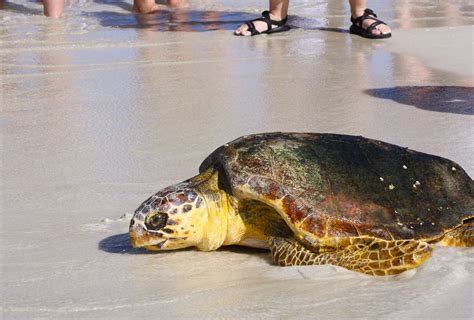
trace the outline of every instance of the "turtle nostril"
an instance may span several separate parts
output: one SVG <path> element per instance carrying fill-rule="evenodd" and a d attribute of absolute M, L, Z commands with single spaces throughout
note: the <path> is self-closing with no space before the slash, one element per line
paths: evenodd
<path fill-rule="evenodd" d="M 146 218 L 145 225 L 148 230 L 159 230 L 163 228 L 167 223 L 168 217 L 167 213 L 162 213 L 160 212 Z"/>

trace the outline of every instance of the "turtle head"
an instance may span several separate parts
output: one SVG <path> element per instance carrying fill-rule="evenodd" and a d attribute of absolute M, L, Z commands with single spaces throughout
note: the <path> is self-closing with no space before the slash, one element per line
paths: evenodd
<path fill-rule="evenodd" d="M 228 228 L 228 214 L 233 212 L 228 195 L 217 186 L 217 172 L 211 170 L 174 186 L 163 189 L 142 203 L 136 211 L 131 221 L 129 231 L 131 242 L 134 247 L 144 247 L 150 250 L 171 250 L 194 246 L 206 251 L 216 249 L 222 245 L 226 239 Z"/>
<path fill-rule="evenodd" d="M 202 228 L 204 223 L 207 219 L 207 209 L 203 195 L 195 188 L 187 183 L 181 183 L 181 184 L 163 189 L 148 199 L 138 207 L 131 221 L 129 231 L 131 242 L 134 247 L 144 247 L 149 250 L 173 250 L 197 245 L 202 237 Z"/>

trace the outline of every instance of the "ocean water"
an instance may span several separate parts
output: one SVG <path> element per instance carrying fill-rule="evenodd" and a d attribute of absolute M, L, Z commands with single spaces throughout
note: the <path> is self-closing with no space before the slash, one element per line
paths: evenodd
<path fill-rule="evenodd" d="M 374 278 L 331 266 L 281 268 L 273 265 L 266 251 L 232 247 L 207 253 L 190 250 L 151 254 L 131 248 L 127 234 L 129 219 L 140 203 L 157 190 L 195 175 L 200 162 L 217 147 L 244 134 L 273 131 L 332 132 L 370 137 L 453 159 L 473 177 L 474 106 L 472 44 L 474 7 L 467 1 L 369 1 L 369 5 L 394 29 L 391 40 L 373 41 L 350 36 L 347 1 L 291 1 L 290 14 L 291 33 L 248 38 L 234 37 L 231 32 L 244 20 L 258 16 L 267 3 L 260 1 L 190 1 L 181 8 L 168 8 L 147 17 L 131 13 L 131 1 L 69 1 L 63 18 L 54 20 L 43 17 L 40 2 L 18 1 L 1 2 L 0 21 L 1 191 L 0 239 L 1 313 L 3 319 L 161 319 L 165 318 L 194 319 L 474 319 L 474 248 L 436 248 L 432 258 L 419 268 L 395 277 Z"/>

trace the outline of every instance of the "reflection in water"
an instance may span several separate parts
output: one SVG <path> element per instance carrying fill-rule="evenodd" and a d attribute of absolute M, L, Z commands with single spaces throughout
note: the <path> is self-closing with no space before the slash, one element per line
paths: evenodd
<path fill-rule="evenodd" d="M 126 28 L 141 28 L 152 29 L 156 31 L 199 31 L 222 30 L 234 30 L 243 22 L 257 17 L 257 15 L 244 12 L 220 11 L 209 11 L 201 10 L 197 7 L 186 9 L 181 0 L 175 0 L 176 4 L 168 0 L 167 6 L 177 8 L 171 11 L 165 10 L 152 14 L 135 16 L 129 13 L 107 12 L 102 11 L 96 13 L 100 19 L 103 26 Z M 397 28 L 410 28 L 429 27 L 442 25 L 451 26 L 472 24 L 468 18 L 473 14 L 473 7 L 468 5 L 466 0 L 453 2 L 439 2 L 427 1 L 427 7 L 420 4 L 415 6 L 411 3 L 406 1 L 395 1 L 392 8 L 387 8 L 386 4 L 374 4 L 374 8 L 377 12 L 382 11 L 385 20 Z M 347 27 L 349 11 L 348 2 L 333 2 L 330 7 L 325 4 L 313 4 L 301 7 L 295 6 L 290 9 L 289 24 L 293 27 L 301 28 L 307 30 L 317 30 L 331 32 L 349 33 Z M 261 4 L 261 10 L 265 9 L 265 4 Z M 121 6 L 125 8 L 126 4 Z"/>
<path fill-rule="evenodd" d="M 205 11 L 198 8 L 189 9 L 179 1 L 177 6 L 167 2 L 169 8 L 174 6 L 175 10 L 163 10 L 152 14 L 142 15 L 133 15 L 129 13 L 110 12 L 104 11 L 95 13 L 103 26 L 123 28 L 143 28 L 158 31 L 193 31 L 198 32 L 214 30 L 234 30 L 243 22 L 257 17 L 258 15 L 243 12 L 227 11 Z M 374 8 L 384 12 L 384 20 L 398 28 L 413 28 L 437 26 L 441 23 L 443 25 L 459 25 L 470 24 L 466 17 L 473 14 L 472 8 L 466 4 L 466 0 L 455 3 L 443 2 L 434 4 L 429 1 L 429 8 L 422 6 L 414 6 L 408 2 L 401 2 L 394 5 L 394 10 L 387 9 L 382 3 Z M 290 11 L 289 23 L 292 27 L 307 30 L 317 30 L 328 32 L 348 33 L 347 24 L 349 9 L 346 2 L 331 4 L 331 11 L 327 12 L 327 5 L 312 5 L 302 9 L 297 7 Z M 311 15 L 307 16 L 308 11 Z M 123 8 L 128 5 L 124 4 Z M 262 3 L 262 11 L 264 6 Z"/>
<path fill-rule="evenodd" d="M 170 31 L 174 31 L 199 32 L 215 30 L 233 30 L 243 21 L 253 18 L 253 16 L 247 13 L 241 12 L 201 11 L 181 9 L 170 10 L 165 10 L 150 14 L 138 14 L 134 15 L 129 13 L 106 12 L 102 11 L 95 14 L 99 19 L 101 25 L 108 27 L 113 27 L 126 29 L 133 28 L 144 29 L 163 32 Z"/>
<path fill-rule="evenodd" d="M 399 103 L 414 106 L 418 108 L 431 111 L 459 114 L 474 115 L 474 87 L 446 86 L 403 86 L 399 87 L 373 89 L 365 90 L 365 93 L 378 98 L 394 100 Z"/>
<path fill-rule="evenodd" d="M 473 13 L 474 7 L 470 5 L 468 0 L 462 0 L 458 1 L 441 1 L 437 2 L 429 1 L 420 2 L 413 6 L 413 4 L 406 2 L 395 7 L 395 14 L 399 27 L 406 28 L 453 26 L 466 24 L 469 25 L 469 20 Z"/>

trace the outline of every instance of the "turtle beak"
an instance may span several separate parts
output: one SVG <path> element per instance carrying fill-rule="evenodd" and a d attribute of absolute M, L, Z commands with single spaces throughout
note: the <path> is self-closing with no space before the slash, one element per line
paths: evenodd
<path fill-rule="evenodd" d="M 130 240 L 131 244 L 134 248 L 143 247 L 143 244 L 139 237 L 138 237 L 134 234 L 133 233 L 129 233 L 130 237 Z"/>
<path fill-rule="evenodd" d="M 133 228 L 135 229 L 130 229 L 129 233 L 131 245 L 135 248 L 142 247 L 148 244 L 144 238 L 146 238 L 143 236 L 145 235 L 140 232 L 140 228 Z"/>
<path fill-rule="evenodd" d="M 144 223 L 141 221 L 139 221 L 133 217 L 130 223 L 129 232 L 130 240 L 131 244 L 134 248 L 143 247 L 148 250 L 160 250 L 167 240 L 162 238 L 157 234 L 148 232 L 144 226 Z"/>
<path fill-rule="evenodd" d="M 150 240 L 148 234 L 141 221 L 139 221 L 134 217 L 133 217 L 130 223 L 129 229 L 129 233 L 130 239 L 132 246 L 136 248 L 139 247 L 143 247 L 149 245 L 150 245 Z"/>

